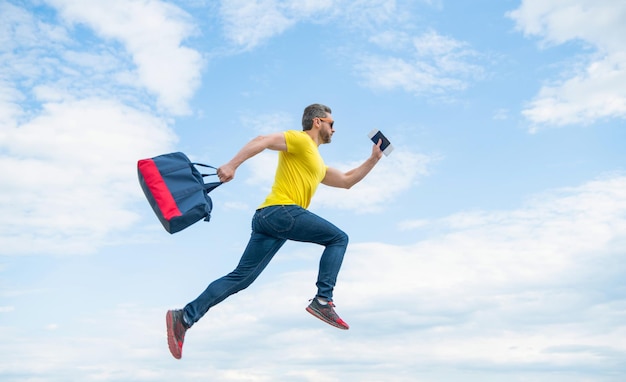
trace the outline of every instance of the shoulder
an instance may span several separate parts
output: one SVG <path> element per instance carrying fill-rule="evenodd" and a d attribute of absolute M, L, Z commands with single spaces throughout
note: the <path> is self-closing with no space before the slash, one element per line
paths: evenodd
<path fill-rule="evenodd" d="M 310 140 L 310 138 L 307 133 L 303 131 L 293 130 L 288 130 L 284 132 L 285 139 L 287 146 L 289 152 L 297 151 L 301 148 L 306 147 Z"/>
<path fill-rule="evenodd" d="M 287 139 L 303 139 L 306 135 L 307 134 L 303 131 L 295 130 L 287 130 L 282 133 L 285 137 Z"/>

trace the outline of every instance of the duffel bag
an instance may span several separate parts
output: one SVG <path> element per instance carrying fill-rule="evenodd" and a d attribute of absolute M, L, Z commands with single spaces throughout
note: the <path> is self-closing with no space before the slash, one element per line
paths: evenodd
<path fill-rule="evenodd" d="M 150 205 L 167 232 L 171 234 L 178 232 L 203 219 L 208 222 L 210 219 L 213 206 L 212 201 L 208 194 L 222 183 L 218 182 L 204 183 L 204 177 L 217 174 L 203 174 L 195 167 L 198 166 L 216 169 L 215 167 L 204 164 L 191 162 L 183 152 L 175 152 L 146 159 L 139 160 L 137 164 L 139 183 Z"/>

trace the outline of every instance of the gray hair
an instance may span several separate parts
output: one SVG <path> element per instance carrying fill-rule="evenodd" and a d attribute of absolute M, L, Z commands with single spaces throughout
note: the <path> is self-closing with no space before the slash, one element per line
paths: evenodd
<path fill-rule="evenodd" d="M 306 107 L 304 111 L 302 119 L 302 123 L 303 131 L 310 130 L 313 125 L 313 118 L 324 118 L 328 116 L 326 115 L 332 113 L 331 109 L 327 106 L 320 104 L 313 104 Z"/>

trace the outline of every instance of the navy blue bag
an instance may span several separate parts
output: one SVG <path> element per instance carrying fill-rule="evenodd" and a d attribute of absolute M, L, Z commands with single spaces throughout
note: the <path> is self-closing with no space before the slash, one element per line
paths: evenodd
<path fill-rule="evenodd" d="M 182 230 L 202 219 L 209 222 L 213 205 L 208 193 L 219 186 L 222 182 L 205 183 L 203 177 L 217 174 L 203 174 L 194 166 L 199 166 L 216 169 L 215 167 L 199 163 L 193 163 L 183 152 L 175 152 L 151 158 L 139 160 L 137 164 L 139 182 L 145 195 L 153 210 L 167 232 L 172 234 Z"/>

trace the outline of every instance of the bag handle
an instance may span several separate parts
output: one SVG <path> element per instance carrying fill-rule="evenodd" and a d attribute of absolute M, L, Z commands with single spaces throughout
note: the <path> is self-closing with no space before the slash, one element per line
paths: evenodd
<path fill-rule="evenodd" d="M 193 165 L 200 166 L 208 168 L 211 168 L 217 171 L 217 169 L 216 167 L 200 163 L 193 162 L 189 162 Z M 217 172 L 209 174 L 202 173 L 201 176 L 203 177 L 217 175 Z"/>
<path fill-rule="evenodd" d="M 218 182 L 205 183 L 204 186 L 205 191 L 207 194 L 217 187 L 221 185 L 223 183 L 220 181 L 216 181 Z M 201 167 L 211 168 L 217 171 L 217 168 L 216 167 L 200 163 L 190 162 L 192 165 L 203 166 Z M 217 175 L 217 172 L 216 173 L 208 174 L 201 174 L 202 177 L 211 176 Z"/>
<path fill-rule="evenodd" d="M 214 189 L 221 185 L 223 183 L 218 181 L 219 182 L 205 183 L 204 186 L 205 192 L 208 194 L 210 192 Z"/>

